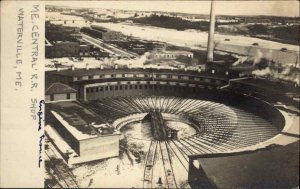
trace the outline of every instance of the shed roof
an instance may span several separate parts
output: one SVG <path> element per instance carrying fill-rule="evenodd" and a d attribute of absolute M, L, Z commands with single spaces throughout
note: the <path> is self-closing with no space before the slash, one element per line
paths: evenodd
<path fill-rule="evenodd" d="M 69 86 L 65 84 L 61 83 L 52 83 L 46 90 L 45 94 L 47 95 L 56 94 L 71 93 L 73 93 L 78 92 L 76 90 Z"/>

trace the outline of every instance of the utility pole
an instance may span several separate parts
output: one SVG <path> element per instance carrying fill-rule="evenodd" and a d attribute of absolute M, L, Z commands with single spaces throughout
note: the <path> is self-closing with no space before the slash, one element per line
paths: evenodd
<path fill-rule="evenodd" d="M 212 62 L 213 60 L 214 41 L 215 22 L 215 0 L 211 0 L 211 4 L 210 17 L 210 26 L 208 36 L 207 54 L 207 62 Z"/>

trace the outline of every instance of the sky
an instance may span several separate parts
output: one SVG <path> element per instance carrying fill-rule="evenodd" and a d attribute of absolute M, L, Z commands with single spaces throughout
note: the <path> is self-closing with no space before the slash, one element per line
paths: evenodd
<path fill-rule="evenodd" d="M 74 7 L 91 8 L 101 8 L 116 9 L 131 10 L 154 11 L 178 12 L 187 13 L 209 14 L 210 6 L 210 1 L 199 0 L 201 1 L 49 1 L 45 4 L 50 5 L 57 5 Z M 299 1 L 293 0 L 289 0 L 279 1 L 281 0 L 268 1 L 262 0 L 264 1 L 240 1 L 230 0 L 224 1 L 216 0 L 216 14 L 223 15 L 266 15 L 289 16 L 293 17 L 298 16 L 299 18 Z"/>

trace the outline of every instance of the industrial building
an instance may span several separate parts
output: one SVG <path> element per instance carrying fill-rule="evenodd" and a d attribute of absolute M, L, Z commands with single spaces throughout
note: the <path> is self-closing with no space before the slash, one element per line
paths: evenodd
<path fill-rule="evenodd" d="M 201 73 L 198 71 L 192 71 L 172 70 L 174 71 L 159 69 L 159 70 L 135 68 L 136 69 L 107 69 L 103 70 L 99 69 L 82 69 L 55 71 L 46 72 L 46 81 L 50 83 L 57 82 L 62 82 L 72 87 L 77 90 L 77 98 L 84 101 L 89 100 L 94 100 L 112 96 L 121 96 L 139 94 L 153 94 L 153 92 L 163 94 L 167 93 L 174 94 L 174 93 L 183 94 L 186 90 L 194 94 L 204 89 L 215 89 L 227 83 L 227 75 Z"/>
<path fill-rule="evenodd" d="M 52 125 L 45 128 L 47 136 L 56 146 L 62 157 L 70 164 L 74 164 L 96 160 L 118 156 L 119 154 L 119 143 L 120 133 L 110 126 L 106 124 L 95 114 L 82 106 L 77 102 L 69 101 L 65 102 L 48 103 L 46 107 L 46 121 L 47 125 Z"/>
<path fill-rule="evenodd" d="M 85 57 L 90 56 L 90 53 L 91 45 L 83 44 L 78 43 L 80 42 L 64 41 L 56 41 L 51 44 L 46 44 L 45 49 L 46 58 L 51 58 L 70 57 Z"/>
<path fill-rule="evenodd" d="M 113 31 L 97 25 L 92 25 L 89 27 L 82 27 L 80 31 L 89 35 L 93 37 L 101 39 L 105 41 L 118 41 L 123 39 L 124 37 L 124 36 L 121 32 Z"/>
<path fill-rule="evenodd" d="M 131 122 L 142 121 L 148 113 L 154 110 L 160 115 L 152 118 L 157 121 L 152 121 L 157 128 L 151 132 L 155 133 L 165 127 L 165 135 L 156 134 L 160 141 L 152 141 L 149 150 L 147 159 L 153 160 L 156 153 L 161 153 L 166 171 L 168 185 L 176 187 L 176 179 L 173 173 L 171 161 L 176 157 L 189 163 L 183 165 L 188 171 L 188 181 L 191 187 L 202 186 L 208 188 L 221 187 L 228 188 L 249 186 L 248 179 L 252 187 L 263 186 L 276 186 L 278 178 L 282 177 L 281 187 L 295 186 L 297 172 L 295 160 L 296 151 L 289 156 L 284 156 L 285 151 L 294 152 L 296 144 L 299 138 L 294 126 L 287 124 L 286 117 L 276 108 L 272 104 L 272 98 L 265 97 L 261 100 L 261 90 L 254 88 L 256 92 L 250 93 L 245 93 L 251 83 L 252 79 L 230 79 L 230 74 L 211 73 L 195 71 L 179 70 L 125 68 L 119 69 L 115 66 L 115 69 L 77 69 L 46 72 L 46 80 L 48 84 L 60 81 L 76 90 L 77 101 L 52 103 L 47 104 L 47 120 L 68 145 L 62 153 L 70 164 L 117 156 L 119 150 L 120 128 Z M 170 129 L 164 124 L 157 124 L 169 119 L 186 122 L 185 120 L 194 120 L 190 123 L 195 128 L 197 134 L 182 138 L 176 134 L 169 137 Z M 143 182 L 147 187 L 152 181 L 151 171 L 153 166 L 153 161 L 147 160 Z M 258 168 L 266 174 L 279 173 L 269 178 L 259 180 L 254 173 Z M 233 179 L 226 179 L 226 182 L 221 179 L 227 174 L 234 178 L 242 175 L 247 180 Z M 182 153 L 176 152 L 176 156 L 167 158 L 166 151 L 177 149 Z M 280 166 L 276 167 L 273 162 L 279 163 L 280 158 L 285 162 L 292 162 L 285 167 Z M 227 165 L 222 173 L 215 165 L 223 165 Z M 254 84 L 265 83 L 263 79 L 254 79 Z M 287 143 L 282 143 L 277 137 L 286 138 Z M 241 173 L 239 171 L 242 166 L 249 167 Z M 167 142 L 161 138 L 169 138 Z M 158 144 L 160 152 L 155 148 Z M 280 153 L 277 157 L 276 153 Z"/>

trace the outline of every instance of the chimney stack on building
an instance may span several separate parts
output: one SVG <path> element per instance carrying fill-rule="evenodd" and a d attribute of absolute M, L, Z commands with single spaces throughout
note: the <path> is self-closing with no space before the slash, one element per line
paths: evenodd
<path fill-rule="evenodd" d="M 212 62 L 213 60 L 214 41 L 215 22 L 215 0 L 211 0 L 211 4 L 210 17 L 210 26 L 208 36 L 207 53 L 207 62 Z"/>
<path fill-rule="evenodd" d="M 90 64 L 86 63 L 86 70 L 89 70 L 89 65 Z"/>
<path fill-rule="evenodd" d="M 71 70 L 74 71 L 75 69 L 75 67 L 73 63 L 71 66 Z"/>

